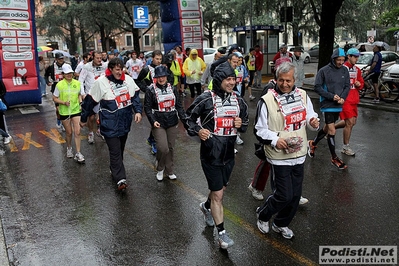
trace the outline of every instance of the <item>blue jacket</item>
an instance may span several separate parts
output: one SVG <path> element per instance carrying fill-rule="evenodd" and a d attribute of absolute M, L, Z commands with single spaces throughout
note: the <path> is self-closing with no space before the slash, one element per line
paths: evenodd
<path fill-rule="evenodd" d="M 350 89 L 350 79 L 348 69 L 342 65 L 339 69 L 335 64 L 334 59 L 338 57 L 345 56 L 345 51 L 341 48 L 337 48 L 332 54 L 330 63 L 319 70 L 316 76 L 314 87 L 315 92 L 317 92 L 320 96 L 320 108 L 322 112 L 342 112 L 342 105 L 337 102 L 333 100 L 335 94 L 344 99 L 348 96 Z"/>
<path fill-rule="evenodd" d="M 120 80 L 116 80 L 111 76 L 103 76 L 97 79 L 92 88 L 82 103 L 81 121 L 86 122 L 89 116 L 94 113 L 93 110 L 96 104 L 100 103 L 100 109 L 99 113 L 100 123 L 100 130 L 102 135 L 107 138 L 120 137 L 128 134 L 130 130 L 134 114 L 135 113 L 142 113 L 142 107 L 139 96 L 139 89 L 130 76 L 124 75 L 124 81 Z M 131 105 L 124 108 L 118 109 L 115 99 L 108 99 L 100 98 L 99 95 L 105 95 L 105 92 L 110 90 L 109 80 L 118 83 L 127 85 L 131 99 Z"/>

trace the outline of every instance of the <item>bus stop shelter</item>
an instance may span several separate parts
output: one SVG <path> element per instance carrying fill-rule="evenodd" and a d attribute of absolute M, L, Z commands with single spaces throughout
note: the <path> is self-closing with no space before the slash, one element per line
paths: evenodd
<path fill-rule="evenodd" d="M 284 32 L 284 28 L 283 25 L 258 25 L 256 26 L 244 26 L 234 27 L 232 31 L 236 33 L 237 44 L 241 47 L 244 47 L 244 52 L 248 53 L 250 48 L 256 46 L 254 45 L 259 45 L 261 50 L 264 55 L 264 64 L 262 70 L 262 74 L 272 74 L 269 65 L 268 67 L 268 62 L 271 61 L 278 50 L 280 41 L 279 40 L 279 33 Z"/>

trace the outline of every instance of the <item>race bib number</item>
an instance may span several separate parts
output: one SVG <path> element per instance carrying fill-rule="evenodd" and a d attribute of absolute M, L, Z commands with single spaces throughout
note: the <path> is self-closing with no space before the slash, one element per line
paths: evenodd
<path fill-rule="evenodd" d="M 116 97 L 115 99 L 118 109 L 124 108 L 125 107 L 131 105 L 131 98 L 129 93 L 128 93 L 126 94 L 125 94 L 117 96 Z"/>
<path fill-rule="evenodd" d="M 115 99 L 118 109 L 124 108 L 125 107 L 131 105 L 131 97 L 127 87 L 125 86 L 121 86 L 123 87 L 115 88 L 113 90 L 115 97 Z"/>
<path fill-rule="evenodd" d="M 55 74 L 55 81 L 57 82 L 62 80 L 63 79 L 63 75 L 61 74 Z"/>
<path fill-rule="evenodd" d="M 222 118 L 217 118 L 217 127 L 220 128 L 230 128 L 234 127 L 234 118 L 232 117 L 220 117 Z"/>
<path fill-rule="evenodd" d="M 289 125 L 299 123 L 306 119 L 306 112 L 304 109 L 303 111 L 287 115 L 285 118 L 286 120 L 286 124 Z"/>
<path fill-rule="evenodd" d="M 165 101 L 159 103 L 160 109 L 163 109 L 168 110 L 173 107 L 175 106 L 174 99 L 173 100 L 169 100 Z"/>

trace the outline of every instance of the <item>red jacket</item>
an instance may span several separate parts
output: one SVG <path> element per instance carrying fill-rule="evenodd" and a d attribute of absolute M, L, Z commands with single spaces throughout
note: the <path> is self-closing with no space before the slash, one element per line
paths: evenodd
<path fill-rule="evenodd" d="M 350 81 L 351 88 L 347 97 L 344 104 L 358 104 L 360 101 L 359 94 L 359 90 L 363 89 L 364 83 L 364 82 L 361 71 L 357 66 L 353 65 L 347 61 L 343 65 L 348 68 L 349 71 Z M 360 81 L 360 86 L 356 86 L 354 85 L 356 81 Z"/>
<path fill-rule="evenodd" d="M 263 66 L 263 61 L 264 61 L 263 57 L 263 53 L 261 51 L 257 51 L 256 53 L 255 51 L 255 63 L 256 69 L 257 71 L 261 71 Z"/>
<path fill-rule="evenodd" d="M 281 54 L 283 53 L 279 52 L 274 56 L 273 61 L 275 64 L 277 60 L 278 59 L 282 57 L 287 57 L 291 58 L 293 55 L 291 53 L 287 52 L 286 54 Z"/>

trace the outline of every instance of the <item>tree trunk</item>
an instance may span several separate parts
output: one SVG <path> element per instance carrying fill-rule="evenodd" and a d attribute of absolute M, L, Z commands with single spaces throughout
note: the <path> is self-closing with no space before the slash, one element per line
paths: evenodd
<path fill-rule="evenodd" d="M 300 44 L 299 41 L 299 35 L 298 37 L 299 28 L 297 23 L 292 23 L 292 29 L 293 41 L 293 45 L 296 46 Z"/>
<path fill-rule="evenodd" d="M 107 46 L 106 39 L 107 37 L 105 33 L 105 28 L 103 24 L 99 25 L 101 40 L 102 51 L 107 51 L 109 50 Z"/>
<path fill-rule="evenodd" d="M 213 36 L 214 36 L 213 29 L 213 21 L 209 21 L 209 40 L 208 38 L 209 42 L 209 47 L 214 47 L 214 43 Z"/>
<path fill-rule="evenodd" d="M 76 29 L 74 23 L 74 18 L 70 18 L 69 26 L 70 28 L 70 38 L 71 42 L 69 48 L 69 52 L 71 55 L 74 54 L 77 49 L 77 44 Z"/>
<path fill-rule="evenodd" d="M 133 46 L 135 51 L 139 54 L 141 50 L 140 39 L 141 37 L 139 33 L 140 33 L 139 29 L 132 27 L 133 41 Z"/>
<path fill-rule="evenodd" d="M 333 1 L 329 0 L 322 0 L 322 9 L 320 17 L 321 19 L 319 34 L 319 58 L 318 69 L 326 65 L 330 62 L 334 44 L 335 27 L 335 23 L 336 15 L 342 5 L 343 0 L 337 0 Z"/>
<path fill-rule="evenodd" d="M 87 50 L 86 45 L 87 41 L 86 43 L 86 37 L 85 39 L 86 34 L 85 30 L 81 28 L 80 30 L 80 34 L 82 46 L 82 54 L 86 52 Z"/>

